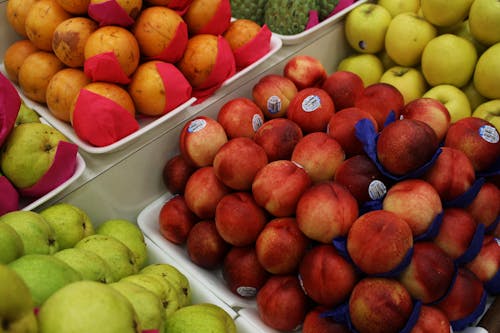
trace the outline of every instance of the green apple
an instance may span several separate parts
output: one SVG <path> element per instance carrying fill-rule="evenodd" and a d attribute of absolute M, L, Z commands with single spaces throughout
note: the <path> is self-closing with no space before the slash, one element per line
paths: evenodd
<path fill-rule="evenodd" d="M 487 46 L 490 46 L 496 43 L 500 42 L 500 7 L 497 0 L 474 0 L 470 8 L 468 16 L 469 23 L 471 34 L 481 43 Z"/>
<path fill-rule="evenodd" d="M 469 12 L 469 9 L 474 0 L 421 0 L 421 4 L 420 4 L 423 15 L 428 21 L 434 25 L 443 27 L 452 26 L 464 20 L 467 16 Z"/>
<path fill-rule="evenodd" d="M 59 141 L 68 141 L 68 139 L 58 130 L 44 123 L 33 122 L 31 123 L 23 123 L 13 128 L 3 146 L 3 150 L 0 157 L 0 167 L 5 175 L 12 183 L 16 187 L 20 189 L 27 188 L 35 184 L 47 171 L 53 163 Z"/>
<path fill-rule="evenodd" d="M 345 22 L 345 36 L 346 40 L 351 47 L 358 52 L 374 54 L 380 51 L 384 48 L 384 40 L 386 32 L 392 17 L 388 10 L 378 4 L 370 3 L 365 3 L 355 8 L 348 13 Z"/>
<path fill-rule="evenodd" d="M 16 259 L 20 257 L 24 254 L 24 248 L 22 240 L 18 233 L 17 233 L 13 227 L 6 223 L 0 223 L 0 264 L 7 264 Z"/>
<path fill-rule="evenodd" d="M 408 12 L 417 13 L 420 7 L 420 0 L 379 0 L 377 3 L 387 9 L 390 13 L 392 17 L 396 16 L 396 15 L 404 12 Z"/>
<path fill-rule="evenodd" d="M 500 99 L 495 99 L 493 100 L 489 100 L 477 106 L 472 112 L 472 116 L 484 119 L 494 125 L 496 129 L 500 132 Z"/>
<path fill-rule="evenodd" d="M 51 226 L 54 231 L 59 244 L 59 251 L 68 248 L 72 248 L 75 244 L 86 236 L 94 234 L 94 227 L 87 213 L 78 207 L 68 203 L 58 203 L 44 209 L 39 213 Z"/>
<path fill-rule="evenodd" d="M 500 41 L 490 47 L 482 53 L 477 62 L 473 77 L 475 87 L 480 94 L 489 99 L 496 99 L 500 98 Z"/>
<path fill-rule="evenodd" d="M 33 320 L 27 320 L 33 312 L 34 305 L 31 293 L 27 285 L 21 277 L 11 268 L 4 264 L 0 264 L 0 320 L 1 324 L 0 328 L 0 332 L 16 332 L 37 333 L 36 319 L 35 322 L 35 330 L 33 330 Z"/>
<path fill-rule="evenodd" d="M 468 84 L 461 88 L 461 89 L 466 95 L 469 101 L 471 108 L 471 110 L 473 110 L 479 105 L 488 100 L 478 92 L 474 84 L 474 80 L 470 80 Z"/>
<path fill-rule="evenodd" d="M 164 263 L 155 263 L 146 266 L 142 269 L 141 269 L 139 273 L 144 274 L 155 274 L 160 276 L 165 279 L 175 287 L 178 292 L 179 296 L 179 302 L 180 306 L 185 306 L 191 304 L 191 296 L 192 294 L 190 284 L 188 278 L 182 273 L 174 266 L 170 264 Z"/>
<path fill-rule="evenodd" d="M 364 53 L 356 53 L 346 57 L 340 61 L 337 67 L 337 71 L 349 71 L 354 73 L 361 77 L 362 80 L 365 87 L 378 82 L 384 71 L 383 63 L 377 56 L 373 54 Z"/>
<path fill-rule="evenodd" d="M 165 332 L 174 333 L 190 332 L 205 333 L 215 332 L 236 333 L 236 325 L 233 318 L 225 311 L 220 307 L 214 304 L 208 303 L 198 303 L 181 308 L 169 318 L 167 318 Z"/>
<path fill-rule="evenodd" d="M 22 100 L 19 110 L 18 115 L 17 115 L 15 124 L 16 126 L 23 123 L 40 122 L 40 117 L 36 112 L 36 111 L 29 107 Z"/>
<path fill-rule="evenodd" d="M 95 253 L 81 248 L 69 248 L 53 253 L 53 256 L 63 261 L 81 274 L 83 279 L 88 280 L 96 281 L 104 283 L 110 283 L 114 282 L 111 268 L 107 262 Z"/>
<path fill-rule="evenodd" d="M 46 301 L 40 308 L 38 315 L 39 329 L 39 333 L 87 333 L 91 332 L 108 333 L 140 333 L 141 329 L 134 308 L 124 296 L 106 284 L 94 281 L 89 281 L 83 280 L 67 285 L 56 292 L 50 297 Z"/>
<path fill-rule="evenodd" d="M 114 282 L 108 285 L 126 297 L 132 305 L 137 315 L 140 326 L 144 330 L 158 330 L 159 332 L 163 332 L 166 316 L 161 300 L 155 293 L 135 283 L 124 281 Z"/>
<path fill-rule="evenodd" d="M 127 220 L 121 219 L 112 219 L 104 222 L 97 228 L 96 232 L 99 234 L 112 236 L 119 240 L 123 243 L 133 252 L 138 269 L 142 268 L 145 264 L 147 260 L 147 248 L 142 230 L 135 224 Z"/>
<path fill-rule="evenodd" d="M 434 86 L 441 84 L 450 84 L 460 88 L 466 85 L 472 77 L 478 58 L 476 49 L 470 41 L 462 37 L 452 34 L 447 33 L 436 37 L 427 43 L 422 53 L 421 62 L 421 70 L 425 78 L 429 85 Z"/>
<path fill-rule="evenodd" d="M 424 93 L 422 97 L 427 97 L 436 99 L 443 103 L 450 113 L 451 123 L 453 123 L 463 118 L 470 117 L 472 112 L 469 101 L 465 93 L 460 89 L 452 85 L 446 84 L 441 84 L 443 85 L 438 85 L 431 88 Z"/>
<path fill-rule="evenodd" d="M 39 307 L 56 291 L 68 284 L 82 280 L 81 274 L 76 271 L 67 264 L 52 255 L 44 254 L 28 254 L 16 259 L 7 265 L 16 272 L 26 283 L 32 295 L 35 307 Z"/>
<path fill-rule="evenodd" d="M 118 281 L 123 277 L 137 273 L 137 265 L 135 261 L 135 257 L 131 250 L 123 243 L 114 237 L 106 235 L 94 234 L 95 235 L 90 235 L 84 238 L 75 244 L 75 248 L 84 249 L 93 252 L 102 258 L 111 267 L 112 271 L 113 281 Z"/>
<path fill-rule="evenodd" d="M 59 246 L 54 231 L 45 219 L 40 214 L 33 211 L 13 211 L 0 216 L 0 223 L 6 223 L 14 229 L 20 237 L 22 241 L 24 250 L 24 254 L 52 254 L 59 250 Z"/>
<path fill-rule="evenodd" d="M 390 22 L 385 38 L 385 49 L 389 56 L 398 64 L 402 66 L 414 66 L 420 63 L 423 50 L 429 42 L 437 36 L 437 32 L 436 28 L 422 17 L 413 12 L 407 12 L 396 15 Z"/>
<path fill-rule="evenodd" d="M 421 72 L 417 69 L 412 67 L 394 66 L 383 73 L 382 77 L 380 78 L 380 82 L 387 83 L 392 85 L 398 89 L 402 94 L 404 98 L 404 103 L 406 104 L 413 100 L 422 96 L 426 92 L 427 88 L 427 84 Z"/>

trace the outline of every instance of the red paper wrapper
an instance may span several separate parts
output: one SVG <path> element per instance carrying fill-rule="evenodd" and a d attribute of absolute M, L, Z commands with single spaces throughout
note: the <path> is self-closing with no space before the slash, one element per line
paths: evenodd
<path fill-rule="evenodd" d="M 28 197 L 39 197 L 44 195 L 57 187 L 63 183 L 73 175 L 76 169 L 76 158 L 78 150 L 78 146 L 72 143 L 64 141 L 60 141 L 58 144 L 55 156 L 52 165 L 37 183 L 28 188 L 19 189 L 21 196 Z"/>
<path fill-rule="evenodd" d="M 84 61 L 84 73 L 94 82 L 98 81 L 111 82 L 121 84 L 127 84 L 130 82 L 130 78 L 126 75 L 121 66 L 114 52 L 107 52 L 90 57 Z"/>
<path fill-rule="evenodd" d="M 309 12 L 309 18 L 305 28 L 305 30 L 307 30 L 319 24 L 319 15 L 317 10 L 312 10 L 310 11 Z"/>
<path fill-rule="evenodd" d="M 88 9 L 88 15 L 93 19 L 98 22 L 100 26 L 111 25 L 116 25 L 124 27 L 128 27 L 134 23 L 134 19 L 130 17 L 128 13 L 114 0 L 108 0 L 108 1 L 96 4 L 89 4 Z"/>
<path fill-rule="evenodd" d="M 177 12 L 181 16 L 185 14 L 193 0 L 173 0 L 168 3 L 167 7 Z"/>
<path fill-rule="evenodd" d="M 327 18 L 332 16 L 336 14 L 346 8 L 350 6 L 356 2 L 356 0 L 340 0 L 336 6 L 334 7 L 333 11 L 329 14 Z"/>
<path fill-rule="evenodd" d="M 240 70 L 248 66 L 256 61 L 261 58 L 270 51 L 270 42 L 272 34 L 271 30 L 264 24 L 261 29 L 255 37 L 250 41 L 244 45 L 233 51 L 237 70 Z"/>
<path fill-rule="evenodd" d="M 0 176 L 0 216 L 9 212 L 13 211 L 18 210 L 19 206 L 19 194 L 15 188 L 9 180 L 4 176 Z"/>
<path fill-rule="evenodd" d="M 226 31 L 229 26 L 231 22 L 231 8 L 229 0 L 221 0 L 216 12 L 208 23 L 197 32 L 199 34 L 205 34 L 222 35 Z"/>
<path fill-rule="evenodd" d="M 79 138 L 86 141 L 95 146 L 101 147 L 109 145 L 138 130 L 139 125 L 136 119 L 125 109 L 114 101 L 84 89 L 82 89 L 76 102 L 75 109 L 73 113 L 73 127 Z"/>
<path fill-rule="evenodd" d="M 164 113 L 165 114 L 171 111 L 186 101 L 191 98 L 192 91 L 192 87 L 179 69 L 172 64 L 160 62 L 156 64 L 157 70 L 161 77 L 162 78 L 165 91 L 165 97 L 166 99 Z"/>
<path fill-rule="evenodd" d="M 193 90 L 193 96 L 197 98 L 196 104 L 200 103 L 214 93 L 223 83 L 227 79 L 234 75 L 236 71 L 236 65 L 234 55 L 229 44 L 226 39 L 219 35 L 218 38 L 218 50 L 215 65 L 207 79 L 202 85 Z"/>
<path fill-rule="evenodd" d="M 6 138 L 9 134 L 12 128 L 14 127 L 21 103 L 21 99 L 17 91 L 12 83 L 0 72 L 0 146 L 2 145 Z"/>
<path fill-rule="evenodd" d="M 178 27 L 174 36 L 167 47 L 159 54 L 153 57 L 150 57 L 146 60 L 159 60 L 171 63 L 175 63 L 181 59 L 183 55 L 187 45 L 188 41 L 188 30 L 186 22 L 181 22 Z"/>

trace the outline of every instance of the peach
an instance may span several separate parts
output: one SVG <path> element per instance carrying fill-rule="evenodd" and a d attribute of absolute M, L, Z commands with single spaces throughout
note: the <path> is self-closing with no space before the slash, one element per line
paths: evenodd
<path fill-rule="evenodd" d="M 324 317 L 320 314 L 330 309 L 324 306 L 318 305 L 309 310 L 306 315 L 303 322 L 302 327 L 302 333 L 349 333 L 350 331 L 347 325 L 343 323 L 337 322 L 329 317 Z"/>
<path fill-rule="evenodd" d="M 222 197 L 216 207 L 215 216 L 215 223 L 217 230 L 223 239 L 230 244 L 236 246 L 246 246 L 254 243 L 267 222 L 267 216 L 265 210 L 257 204 L 250 193 L 246 192 L 232 192 Z"/>
<path fill-rule="evenodd" d="M 184 197 L 181 195 L 175 195 L 163 204 L 160 210 L 158 219 L 160 232 L 163 237 L 172 243 L 180 245 L 185 243 L 190 230 L 198 220 L 197 216 L 190 210 L 186 204 Z"/>
<path fill-rule="evenodd" d="M 355 126 L 358 121 L 362 119 L 369 119 L 373 125 L 376 132 L 378 132 L 378 125 L 374 117 L 368 112 L 357 107 L 347 107 L 333 114 L 330 119 L 327 126 L 327 134 L 338 141 L 346 153 L 348 157 L 360 154 L 364 154 L 365 152 L 362 142 L 357 138 L 356 133 Z"/>
<path fill-rule="evenodd" d="M 444 146 L 455 148 L 464 152 L 470 159 L 474 167 L 475 171 L 484 171 L 492 167 L 494 163 L 498 161 L 500 154 L 500 143 L 499 134 L 495 127 L 489 122 L 481 118 L 473 117 L 466 117 L 457 121 L 450 126 L 445 137 Z"/>
<path fill-rule="evenodd" d="M 186 183 L 190 176 L 197 168 L 187 162 L 185 158 L 181 154 L 177 154 L 168 159 L 162 170 L 162 179 L 164 184 L 169 191 L 173 194 L 179 194 L 183 193 Z"/>
<path fill-rule="evenodd" d="M 335 112 L 335 108 L 332 100 L 328 93 L 320 88 L 312 87 L 300 90 L 290 102 L 286 116 L 286 117 L 299 125 L 303 133 L 322 132 L 326 131 L 328 123 L 331 117 Z"/>
<path fill-rule="evenodd" d="M 460 150 L 448 147 L 441 147 L 441 152 L 433 164 L 425 173 L 422 177 L 422 179 L 428 182 L 436 189 L 440 196 L 442 201 L 449 201 L 457 198 L 469 189 L 473 184 L 476 179 L 474 168 L 469 158 Z"/>
<path fill-rule="evenodd" d="M 357 218 L 352 225 L 347 236 L 347 251 L 353 261 L 361 270 L 367 274 L 376 274 L 387 273 L 400 268 L 413 246 L 413 237 L 411 229 L 407 223 L 400 217 L 394 213 L 383 210 L 375 210 L 366 213 Z"/>
<path fill-rule="evenodd" d="M 352 324 L 358 332 L 383 333 L 399 332 L 404 327 L 410 316 L 413 310 L 413 305 L 411 297 L 409 293 L 401 283 L 394 279 L 378 277 L 365 277 L 355 285 L 349 299 L 349 312 Z"/>
<path fill-rule="evenodd" d="M 266 121 L 257 131 L 254 136 L 254 141 L 265 149 L 269 162 L 277 160 L 290 159 L 294 148 L 298 141 L 303 137 L 303 133 L 298 124 L 286 118 L 277 118 Z"/>
<path fill-rule="evenodd" d="M 216 120 L 206 116 L 198 116 L 193 119 L 186 122 L 181 132 L 179 140 L 180 150 L 184 158 L 193 165 L 199 167 L 212 165 L 215 155 L 222 145 L 228 141 L 228 139 L 223 127 Z"/>
<path fill-rule="evenodd" d="M 382 204 L 383 209 L 395 213 L 406 221 L 412 230 L 413 236 L 416 237 L 423 235 L 428 231 L 431 225 L 438 215 L 442 212 L 443 208 L 439 194 L 431 184 L 421 179 L 407 179 L 398 182 L 391 187 L 384 198 Z M 427 235 L 431 237 L 434 235 Z"/>
<path fill-rule="evenodd" d="M 215 155 L 213 162 L 214 172 L 221 182 L 233 190 L 250 190 L 254 177 L 259 170 L 268 163 L 268 158 L 264 148 L 248 137 L 238 137 L 231 139 L 221 146 Z"/>
<path fill-rule="evenodd" d="M 243 137 L 253 138 L 256 132 L 264 122 L 264 115 L 261 109 L 251 99 L 244 97 L 237 97 L 228 101 L 222 106 L 217 115 L 217 120 L 224 128 L 228 138 Z"/>
<path fill-rule="evenodd" d="M 435 306 L 427 305 L 421 305 L 420 312 L 417 321 L 413 327 L 410 333 L 447 333 L 451 332 L 450 325 L 449 321 L 444 312 Z"/>
<path fill-rule="evenodd" d="M 299 91 L 306 88 L 315 87 L 321 87 L 321 86 L 328 75 L 324 66 L 317 58 L 307 55 L 296 55 L 287 61 L 283 70 L 283 75 L 293 81 Z"/>
<path fill-rule="evenodd" d="M 290 102 L 297 93 L 298 91 L 293 81 L 286 77 L 276 74 L 268 74 L 261 78 L 252 88 L 252 96 L 253 100 L 259 107 L 263 113 L 266 119 L 272 119 L 286 116 L 286 115 Z"/>
<path fill-rule="evenodd" d="M 298 141 L 292 152 L 291 160 L 302 166 L 306 171 L 310 177 L 313 183 L 316 183 L 333 179 L 333 178 L 338 167 L 345 159 L 345 154 L 340 144 L 334 139 L 323 132 L 315 132 L 306 135 Z"/>
<path fill-rule="evenodd" d="M 444 138 L 451 123 L 451 117 L 449 112 L 445 105 L 437 99 L 420 97 L 411 101 L 404 106 L 401 112 L 401 118 L 419 120 L 428 124 L 435 132 L 438 141 L 441 142 Z"/>
<path fill-rule="evenodd" d="M 483 283 L 487 283 L 491 281 L 495 276 L 497 276 L 500 269 L 500 241 L 491 235 L 486 235 L 483 240 L 481 248 L 477 256 L 465 266 L 476 275 Z M 498 294 L 500 291 L 497 286 L 495 290 L 490 290 L 490 294 L 491 293 L 495 295 Z"/>
<path fill-rule="evenodd" d="M 354 105 L 371 113 L 376 120 L 379 129 L 383 129 L 390 113 L 394 112 L 395 119 L 398 119 L 404 106 L 404 98 L 401 92 L 393 86 L 389 84 L 380 82 L 372 84 L 364 88 L 360 95 L 356 99 Z"/>
<path fill-rule="evenodd" d="M 258 260 L 263 267 L 269 272 L 273 274 L 290 274 L 296 272 L 302 259 L 306 252 L 309 244 L 309 240 L 300 230 L 297 226 L 295 218 L 290 217 L 274 218 L 268 222 L 259 234 L 255 243 L 256 252 Z"/>
<path fill-rule="evenodd" d="M 278 160 L 269 163 L 260 170 L 256 175 L 252 184 L 252 192 L 255 200 L 260 206 L 265 208 L 268 212 L 276 217 L 282 217 L 291 216 L 295 214 L 297 203 L 302 194 L 311 184 L 311 180 L 306 171 L 295 163 L 288 160 Z"/>
<path fill-rule="evenodd" d="M 322 87 L 331 97 L 337 111 L 354 106 L 355 101 L 364 89 L 364 85 L 363 81 L 359 75 L 353 72 L 347 71 L 335 71 L 328 76 L 323 83 Z"/>
<path fill-rule="evenodd" d="M 427 304 L 437 301 L 445 295 L 452 283 L 455 272 L 455 266 L 452 258 L 438 246 L 434 243 L 430 241 L 420 241 L 414 243 L 414 251 L 410 263 L 400 275 L 399 280 L 407 289 L 413 298 L 420 300 L 422 303 Z"/>
<path fill-rule="evenodd" d="M 215 217 L 216 207 L 220 200 L 232 190 L 227 187 L 216 177 L 213 166 L 206 166 L 198 169 L 190 176 L 185 186 L 184 195 L 186 203 L 190 210 L 194 213 L 201 219 L 210 219 Z"/>
<path fill-rule="evenodd" d="M 296 329 L 302 324 L 308 309 L 308 299 L 301 287 L 299 280 L 296 275 L 273 275 L 268 279 L 264 285 L 258 292 L 256 298 L 257 309 L 259 316 L 264 323 L 270 327 L 277 330 L 288 331 Z"/>
<path fill-rule="evenodd" d="M 304 191 L 297 204 L 296 213 L 297 224 L 301 231 L 308 237 L 316 241 L 329 244 L 335 238 L 341 236 L 346 236 L 353 223 L 358 217 L 359 212 L 358 207 L 358 203 L 349 190 L 342 185 L 333 181 L 327 181 L 313 185 Z"/>
<path fill-rule="evenodd" d="M 230 245 L 223 240 L 217 231 L 214 221 L 210 220 L 204 220 L 196 223 L 191 229 L 187 237 L 186 246 L 187 254 L 192 262 L 201 267 L 208 269 L 214 269 L 219 267 L 223 262 L 225 256 L 230 249 Z"/>
<path fill-rule="evenodd" d="M 470 204 L 464 208 L 472 215 L 476 222 L 484 225 L 489 233 L 493 231 L 495 225 L 498 221 L 500 214 L 500 189 L 496 185 L 491 182 L 485 182 L 481 187 L 477 194 Z"/>
<path fill-rule="evenodd" d="M 324 306 L 331 308 L 339 305 L 346 300 L 347 300 L 352 290 L 358 279 L 354 266 L 341 255 L 337 251 L 331 244 L 321 244 L 313 247 L 306 253 L 301 262 L 299 268 L 299 272 L 302 285 L 307 295 L 317 303 Z"/>
<path fill-rule="evenodd" d="M 382 129 L 378 138 L 376 145 L 376 149 L 377 157 L 381 165 L 389 172 L 397 176 L 401 176 L 418 169 L 430 161 L 438 148 L 438 142 L 433 129 L 428 125 L 422 121 L 409 119 L 401 119 L 393 122 Z"/>

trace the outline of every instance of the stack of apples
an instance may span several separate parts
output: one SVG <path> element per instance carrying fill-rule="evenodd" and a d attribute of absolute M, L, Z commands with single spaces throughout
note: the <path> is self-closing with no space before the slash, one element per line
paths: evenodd
<path fill-rule="evenodd" d="M 362 77 L 366 86 L 379 81 L 393 84 L 402 92 L 406 103 L 418 97 L 430 97 L 440 100 L 449 110 L 453 122 L 472 115 L 488 120 L 500 130 L 500 90 L 496 84 L 500 78 L 500 10 L 497 3 L 491 0 L 468 0 L 452 1 L 412 0 L 408 1 L 392 0 L 380 0 L 375 2 L 364 4 L 350 12 L 346 17 L 345 37 L 353 52 L 339 63 L 338 69 L 354 71 Z"/>
<path fill-rule="evenodd" d="M 170 157 L 162 170 L 166 187 L 174 195 L 162 205 L 158 218 L 159 232 L 169 241 L 185 248 L 187 257 L 210 274 L 219 271 L 227 288 L 240 297 L 255 299 L 259 315 L 264 323 L 276 330 L 289 331 L 301 327 L 303 332 L 343 331 L 374 332 L 397 332 L 407 329 L 447 332 L 466 328 L 483 312 L 487 297 L 498 294 L 500 259 L 499 235 L 500 193 L 498 182 L 500 144 L 496 128 L 487 120 L 471 116 L 452 122 L 448 108 L 437 99 L 422 96 L 405 104 L 403 93 L 391 84 L 378 82 L 366 86 L 359 74 L 341 70 L 327 73 L 322 63 L 310 55 L 295 55 L 288 60 L 280 74 L 266 74 L 253 85 L 252 96 L 235 97 L 223 104 L 215 118 L 199 115 L 185 123 L 179 135 L 179 152 Z"/>

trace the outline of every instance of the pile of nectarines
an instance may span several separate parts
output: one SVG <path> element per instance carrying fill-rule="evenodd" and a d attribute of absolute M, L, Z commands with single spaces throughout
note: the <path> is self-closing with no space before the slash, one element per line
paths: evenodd
<path fill-rule="evenodd" d="M 405 104 L 399 90 L 389 84 L 377 83 L 365 87 L 358 75 L 351 72 L 337 71 L 328 75 L 321 63 L 308 55 L 298 55 L 288 60 L 283 73 L 264 76 L 254 85 L 252 97 L 240 97 L 229 100 L 220 110 L 216 119 L 200 115 L 186 122 L 179 137 L 179 153 L 169 159 L 163 170 L 165 185 L 174 196 L 163 204 L 158 220 L 160 233 L 168 240 L 185 248 L 190 259 L 208 271 L 220 269 L 229 290 L 242 297 L 255 298 L 262 322 L 275 329 L 286 331 L 301 327 L 304 332 L 326 332 L 327 327 L 333 331 L 383 332 L 418 331 L 447 332 L 462 329 L 471 324 L 484 310 L 487 296 L 499 294 L 500 250 L 498 244 L 500 203 L 499 174 L 500 143 L 496 128 L 484 119 L 468 117 L 452 123 L 446 107 L 436 99 L 420 98 Z"/>

